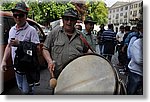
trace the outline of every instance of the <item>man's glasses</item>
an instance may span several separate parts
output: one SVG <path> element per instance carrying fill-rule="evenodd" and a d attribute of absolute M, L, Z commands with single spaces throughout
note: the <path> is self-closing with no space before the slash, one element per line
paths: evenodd
<path fill-rule="evenodd" d="M 76 18 L 70 17 L 63 17 L 64 20 L 69 21 L 69 20 L 72 21 L 76 21 Z"/>
<path fill-rule="evenodd" d="M 16 19 L 17 17 L 22 18 L 26 15 L 24 14 L 13 14 L 13 15 Z"/>

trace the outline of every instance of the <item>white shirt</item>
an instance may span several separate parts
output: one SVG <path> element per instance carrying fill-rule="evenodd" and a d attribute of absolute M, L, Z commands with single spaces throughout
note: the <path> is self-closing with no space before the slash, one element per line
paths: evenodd
<path fill-rule="evenodd" d="M 132 37 L 129 43 L 127 50 L 127 55 L 129 59 L 131 58 L 131 54 L 132 50 L 131 48 L 135 40 L 137 40 L 137 37 Z"/>
<path fill-rule="evenodd" d="M 128 65 L 129 68 L 131 72 L 138 74 L 142 76 L 143 76 L 143 39 L 137 39 L 133 44 L 131 47 L 131 59 Z"/>
<path fill-rule="evenodd" d="M 19 40 L 20 41 L 30 41 L 37 44 L 40 43 L 38 34 L 37 33 L 36 29 L 28 24 L 28 22 L 26 22 L 25 26 L 24 26 L 18 30 L 16 29 L 16 25 L 11 28 L 9 32 L 8 44 L 9 43 L 10 43 L 11 38 L 14 38 Z M 11 49 L 11 53 L 13 62 L 14 62 L 15 54 L 15 50 L 16 52 L 17 47 L 13 47 L 12 45 Z"/>
<path fill-rule="evenodd" d="M 116 39 L 120 42 L 123 41 L 124 33 L 123 34 L 120 30 L 116 35 Z"/>

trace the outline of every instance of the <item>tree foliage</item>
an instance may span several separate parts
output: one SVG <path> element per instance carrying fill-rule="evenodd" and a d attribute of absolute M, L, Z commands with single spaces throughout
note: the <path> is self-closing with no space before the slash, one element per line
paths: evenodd
<path fill-rule="evenodd" d="M 14 7 L 15 6 L 15 2 L 3 2 L 2 4 L 1 2 L 0 9 L 3 10 L 11 10 L 13 6 Z"/>
<path fill-rule="evenodd" d="M 29 3 L 29 7 L 30 6 L 32 10 L 30 11 L 34 11 L 35 16 L 35 20 L 39 22 L 47 22 L 47 21 L 49 22 L 59 19 L 63 13 L 70 5 L 68 4 L 64 5 L 64 4 L 52 1 L 48 2 L 44 2 L 35 4 L 33 3 Z M 38 6 L 35 6 L 36 5 Z"/>
<path fill-rule="evenodd" d="M 97 1 L 99 2 L 90 2 L 88 5 L 88 14 L 93 17 L 94 20 L 97 21 L 97 24 L 106 24 L 108 20 L 108 10 L 104 2 L 100 1 L 102 2 Z"/>
<path fill-rule="evenodd" d="M 43 2 L 33 1 L 33 2 L 28 0 L 28 2 L 26 2 L 28 5 L 30 9 L 28 16 L 28 17 L 33 19 L 42 24 L 44 23 L 48 23 L 47 24 L 52 21 L 59 19 L 64 12 L 67 8 L 71 7 L 75 8 L 73 4 L 69 2 L 56 2 L 56 0 L 54 1 L 55 0 L 51 0 L 48 2 Z M 104 2 L 103 1 L 89 2 L 87 0 L 86 4 L 88 8 L 88 11 L 87 11 L 89 15 L 93 17 L 95 21 L 97 21 L 98 24 L 102 24 L 102 23 L 106 24 L 107 22 L 108 16 L 107 18 L 108 12 L 108 11 Z M 0 9 L 3 10 L 10 10 L 15 6 L 16 2 L 18 2 L 18 0 L 16 1 L 7 2 L 3 2 L 0 6 Z"/>

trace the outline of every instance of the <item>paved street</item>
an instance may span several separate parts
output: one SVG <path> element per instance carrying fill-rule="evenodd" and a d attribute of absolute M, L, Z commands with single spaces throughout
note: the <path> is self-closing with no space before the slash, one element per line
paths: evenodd
<path fill-rule="evenodd" d="M 51 95 L 52 90 L 51 89 L 49 86 L 49 80 L 50 78 L 48 69 L 44 69 L 42 70 L 41 71 L 41 75 L 40 84 L 41 82 L 40 86 L 36 86 L 35 89 L 35 94 L 38 95 Z M 21 94 L 16 85 L 15 84 L 13 88 L 12 86 L 12 88 L 8 90 L 4 93 L 2 94 L 11 95 L 16 95 Z M 118 69 L 121 67 L 117 66 L 118 61 L 117 57 L 117 53 L 115 53 L 115 54 L 112 58 L 112 63 L 114 67 L 118 70 Z M 121 79 L 122 77 L 123 81 L 126 81 L 126 76 L 123 74 L 118 73 Z"/>

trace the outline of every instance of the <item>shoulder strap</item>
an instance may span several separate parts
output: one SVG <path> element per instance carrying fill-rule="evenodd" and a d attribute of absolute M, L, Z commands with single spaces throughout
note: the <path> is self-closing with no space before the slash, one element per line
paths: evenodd
<path fill-rule="evenodd" d="M 82 35 L 83 34 L 80 34 L 80 38 L 87 47 L 93 52 L 94 52 L 94 51 L 86 40 Z"/>

